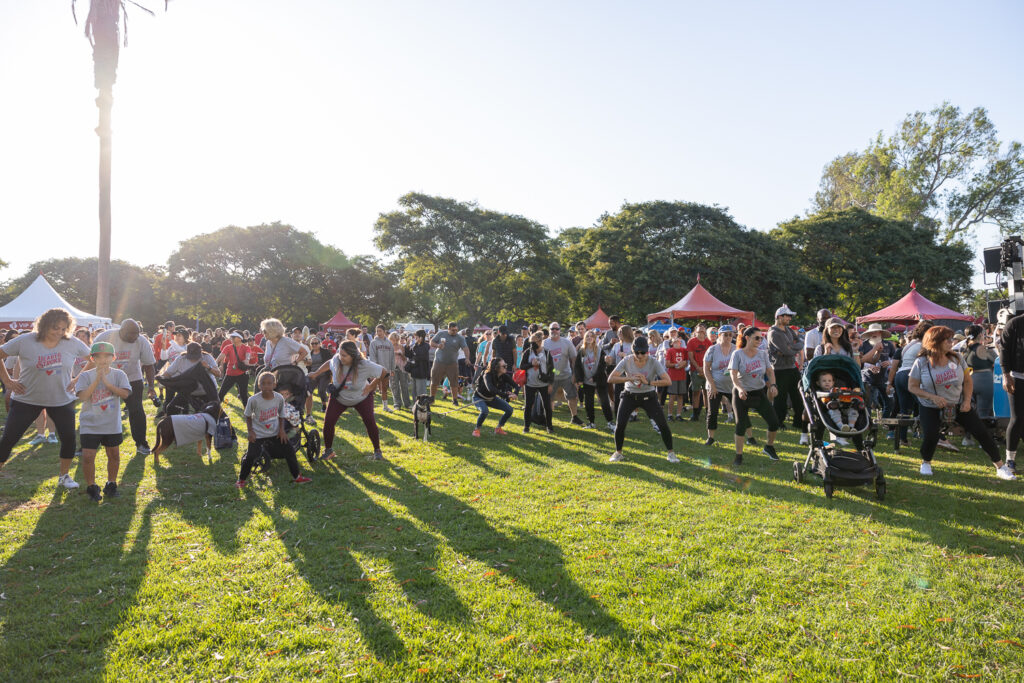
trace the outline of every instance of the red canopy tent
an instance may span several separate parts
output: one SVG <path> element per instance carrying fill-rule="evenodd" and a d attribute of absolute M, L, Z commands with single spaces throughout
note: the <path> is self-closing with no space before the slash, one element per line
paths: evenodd
<path fill-rule="evenodd" d="M 322 330 L 332 332 L 344 331 L 350 328 L 359 327 L 358 323 L 351 321 L 340 309 L 330 320 L 320 325 Z"/>
<path fill-rule="evenodd" d="M 648 322 L 660 320 L 670 321 L 677 319 L 717 320 L 728 319 L 740 319 L 752 325 L 755 317 L 753 312 L 740 310 L 727 305 L 716 298 L 705 289 L 699 282 L 681 299 L 670 307 L 647 316 Z"/>
<path fill-rule="evenodd" d="M 875 322 L 880 323 L 886 322 L 907 324 L 914 323 L 920 320 L 949 320 L 972 321 L 973 316 L 963 314 L 934 303 L 917 292 L 913 284 L 911 291 L 906 295 L 893 304 L 871 314 L 856 318 L 858 324 Z"/>
<path fill-rule="evenodd" d="M 610 329 L 610 321 L 608 315 L 599 307 L 596 312 L 584 321 L 587 329 Z"/>

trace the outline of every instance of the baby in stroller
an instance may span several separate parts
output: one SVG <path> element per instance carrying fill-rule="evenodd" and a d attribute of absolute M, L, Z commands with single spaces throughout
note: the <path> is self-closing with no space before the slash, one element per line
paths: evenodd
<path fill-rule="evenodd" d="M 318 430 L 306 428 L 307 423 L 304 413 L 306 399 L 310 389 L 306 374 L 296 365 L 280 365 L 272 371 L 276 379 L 276 389 L 286 401 L 282 416 L 287 437 L 296 451 L 304 450 L 307 459 L 311 462 L 319 458 L 321 446 L 321 438 Z"/>
<path fill-rule="evenodd" d="M 817 390 L 814 395 L 825 405 L 830 420 L 839 431 L 848 432 L 856 430 L 861 411 L 865 405 L 861 390 L 857 388 L 841 387 L 836 387 L 835 376 L 830 371 L 822 371 L 817 376 L 815 383 Z"/>

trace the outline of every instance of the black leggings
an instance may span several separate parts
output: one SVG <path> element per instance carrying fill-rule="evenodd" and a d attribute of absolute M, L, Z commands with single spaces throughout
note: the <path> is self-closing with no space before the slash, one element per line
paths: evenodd
<path fill-rule="evenodd" d="M 527 385 L 525 389 L 524 422 L 527 429 L 533 420 L 532 415 L 535 398 L 538 394 L 542 397 L 544 408 L 547 428 L 552 430 L 552 404 L 551 395 L 548 390 L 548 386 L 539 388 L 531 387 Z"/>
<path fill-rule="evenodd" d="M 767 431 L 771 433 L 777 431 L 779 427 L 779 422 L 771 403 L 767 397 L 767 392 L 766 388 L 747 392 L 747 400 L 739 399 L 738 390 L 734 388 L 732 398 L 736 418 L 735 431 L 736 436 L 744 436 L 748 428 L 753 427 L 749 415 L 749 409 L 753 408 L 767 423 Z"/>
<path fill-rule="evenodd" d="M 594 423 L 595 417 L 595 407 L 594 403 L 595 394 L 597 394 L 600 401 L 602 411 L 606 421 L 611 423 L 614 419 L 614 415 L 611 408 L 606 387 L 598 388 L 593 385 L 584 384 L 581 384 L 583 395 L 586 415 L 588 419 L 588 423 Z"/>
<path fill-rule="evenodd" d="M 615 437 L 616 452 L 621 452 L 630 415 L 636 408 L 643 408 L 650 419 L 654 420 L 658 428 L 666 449 L 670 451 L 673 449 L 673 440 L 671 432 L 658 399 L 657 391 L 649 391 L 636 394 L 623 391 L 620 397 L 616 422 Z"/>
<path fill-rule="evenodd" d="M 926 462 L 931 462 L 939 440 L 942 423 L 941 409 L 928 407 L 921 405 L 919 415 L 922 437 L 922 441 L 920 449 L 922 460 Z M 992 462 L 998 462 L 1000 458 L 997 445 L 974 408 L 967 412 L 961 412 L 957 409 L 955 419 L 969 434 L 975 438 Z"/>
<path fill-rule="evenodd" d="M 806 432 L 808 427 L 804 421 L 804 409 L 799 389 L 801 378 L 799 369 L 792 368 L 790 369 L 780 369 L 775 371 L 778 393 L 773 403 L 773 407 L 780 425 L 784 424 L 789 406 L 792 405 L 793 415 L 792 426 L 796 429 Z"/>
<path fill-rule="evenodd" d="M 246 454 L 242 460 L 239 479 L 243 481 L 247 480 L 259 454 L 265 447 L 271 458 L 285 460 L 293 479 L 299 476 L 300 471 L 294 448 L 288 441 L 282 443 L 278 436 L 257 439 L 249 444 Z"/>
<path fill-rule="evenodd" d="M 1019 381 L 1015 378 L 1011 378 L 1015 392 L 1009 396 L 1010 412 L 1010 416 L 1006 431 L 1006 450 L 1011 453 L 1015 453 L 1018 447 L 1021 437 L 1024 436 L 1024 380 Z"/>
<path fill-rule="evenodd" d="M 728 395 L 718 391 L 711 399 L 706 391 L 705 397 L 707 403 L 708 409 L 706 417 L 706 426 L 707 430 L 712 431 L 716 430 L 718 426 L 718 417 L 720 410 L 721 404 L 728 400 Z"/>
<path fill-rule="evenodd" d="M 239 375 L 226 375 L 222 385 L 218 393 L 218 400 L 222 402 L 233 386 L 237 386 L 238 390 L 239 398 L 243 407 L 248 403 L 249 393 L 248 387 L 249 379 L 247 372 Z"/>
<path fill-rule="evenodd" d="M 76 448 L 75 417 L 75 401 L 59 407 L 45 407 L 25 403 L 12 398 L 10 411 L 3 433 L 0 437 L 0 463 L 6 462 L 18 441 L 32 425 L 42 411 L 46 410 L 48 416 L 54 423 L 60 443 L 60 458 L 67 460 L 73 459 Z"/>
<path fill-rule="evenodd" d="M 128 410 L 130 429 L 133 440 L 137 446 L 148 446 L 146 417 L 143 404 L 144 390 L 144 384 L 143 380 L 130 381 L 132 392 L 125 402 Z"/>

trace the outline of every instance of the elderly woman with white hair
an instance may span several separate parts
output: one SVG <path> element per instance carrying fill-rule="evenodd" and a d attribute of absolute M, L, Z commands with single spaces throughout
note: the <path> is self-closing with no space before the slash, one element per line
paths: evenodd
<path fill-rule="evenodd" d="M 264 357 L 265 370 L 270 371 L 277 367 L 284 365 L 293 365 L 306 358 L 309 353 L 305 345 L 286 336 L 286 329 L 280 320 L 272 318 L 261 321 L 260 329 L 265 338 Z"/>

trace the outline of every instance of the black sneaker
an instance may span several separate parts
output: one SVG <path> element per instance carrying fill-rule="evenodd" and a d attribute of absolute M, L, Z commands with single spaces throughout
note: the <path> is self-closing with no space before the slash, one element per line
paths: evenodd
<path fill-rule="evenodd" d="M 118 496 L 117 484 L 109 480 L 104 487 L 103 492 L 104 499 L 116 497 Z"/>
<path fill-rule="evenodd" d="M 747 438 L 745 443 L 748 445 L 755 446 L 759 445 L 755 437 L 752 436 Z"/>
<path fill-rule="evenodd" d="M 673 415 L 669 414 L 666 419 L 670 422 L 675 420 L 675 418 Z"/>
<path fill-rule="evenodd" d="M 577 426 L 586 426 L 586 422 L 585 424 L 578 416 L 572 416 L 570 423 Z"/>
<path fill-rule="evenodd" d="M 699 420 L 700 415 L 699 411 L 695 412 L 691 415 L 690 420 L 691 422 L 695 422 Z"/>
<path fill-rule="evenodd" d="M 713 437 L 709 437 L 705 440 L 704 445 L 706 446 L 710 446 L 714 444 L 715 443 L 715 439 Z"/>
<path fill-rule="evenodd" d="M 774 446 L 770 444 L 766 444 L 763 448 L 762 451 L 770 460 L 777 461 L 780 459 L 776 452 Z"/>
<path fill-rule="evenodd" d="M 86 492 L 90 499 L 91 499 L 95 502 L 100 502 L 102 498 L 101 495 L 99 486 L 95 484 L 86 487 Z"/>
<path fill-rule="evenodd" d="M 734 466 L 738 466 L 742 465 L 743 461 L 743 459 L 742 454 L 737 454 L 734 459 L 733 464 Z"/>

